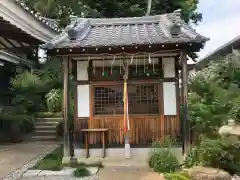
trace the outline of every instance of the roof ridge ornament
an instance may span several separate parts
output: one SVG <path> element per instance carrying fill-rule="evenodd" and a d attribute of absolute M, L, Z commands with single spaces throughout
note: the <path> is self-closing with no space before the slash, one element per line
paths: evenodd
<path fill-rule="evenodd" d="M 81 18 L 81 22 L 80 20 L 79 22 L 77 17 L 71 24 L 71 25 L 67 31 L 68 35 L 68 36 L 70 39 L 71 40 L 75 40 L 79 37 L 81 38 L 82 35 L 86 33 L 83 33 L 87 30 L 90 25 L 89 20 L 85 18 Z"/>
<path fill-rule="evenodd" d="M 180 9 L 176 9 L 178 10 L 174 10 L 174 12 L 173 12 L 175 16 L 180 17 L 181 17 L 182 10 Z"/>
<path fill-rule="evenodd" d="M 171 37 L 172 36 L 178 36 L 181 32 L 181 24 L 179 22 L 175 22 L 175 24 L 174 22 L 170 28 Z"/>

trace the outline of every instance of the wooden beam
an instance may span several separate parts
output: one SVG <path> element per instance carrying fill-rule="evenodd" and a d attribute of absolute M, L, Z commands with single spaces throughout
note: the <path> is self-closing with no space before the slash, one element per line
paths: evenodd
<path fill-rule="evenodd" d="M 188 116 L 188 91 L 187 86 L 188 84 L 187 79 L 188 75 L 187 68 L 187 56 L 186 52 L 182 51 L 181 53 L 182 71 L 182 80 L 183 98 L 183 120 L 182 124 L 183 146 L 183 152 L 184 158 L 186 158 L 190 148 L 190 126 Z"/>
<path fill-rule="evenodd" d="M 0 28 L 0 36 L 4 38 L 7 38 L 15 40 L 22 42 L 31 44 L 32 45 L 37 45 L 41 43 L 40 41 L 34 38 L 27 34 L 20 32 L 12 32 L 8 30 L 9 31 L 5 30 L 1 30 Z"/>
<path fill-rule="evenodd" d="M 69 131 L 69 95 L 69 59 L 70 58 L 66 57 L 62 59 L 63 69 L 63 105 L 63 109 L 64 127 L 64 152 L 63 161 L 65 162 L 69 162 L 70 160 L 70 148 Z"/>

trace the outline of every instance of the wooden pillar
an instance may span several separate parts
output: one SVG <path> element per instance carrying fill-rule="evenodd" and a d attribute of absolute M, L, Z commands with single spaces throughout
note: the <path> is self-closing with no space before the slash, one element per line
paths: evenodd
<path fill-rule="evenodd" d="M 183 93 L 182 91 L 183 99 L 183 118 L 182 127 L 182 131 L 183 139 L 182 137 L 183 143 L 183 152 L 184 158 L 186 157 L 188 152 L 190 148 L 190 126 L 188 118 L 188 89 L 187 87 L 188 83 L 187 63 L 187 56 L 186 52 L 182 51 L 181 54 L 182 72 L 182 87 Z"/>
<path fill-rule="evenodd" d="M 63 163 L 66 163 L 70 162 L 70 149 L 69 132 L 69 115 L 68 117 L 69 109 L 69 59 L 67 56 L 65 59 L 65 56 L 62 60 L 63 68 L 63 110 L 64 128 L 64 135 L 63 152 Z"/>

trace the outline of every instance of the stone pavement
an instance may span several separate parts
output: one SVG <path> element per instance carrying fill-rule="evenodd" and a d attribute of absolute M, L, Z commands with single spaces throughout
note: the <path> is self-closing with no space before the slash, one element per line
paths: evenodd
<path fill-rule="evenodd" d="M 140 180 L 144 177 L 145 177 L 148 172 L 150 171 L 152 171 L 147 168 L 139 167 L 141 168 L 133 167 L 106 167 L 102 169 L 100 169 L 99 178 L 101 180 Z M 49 175 L 51 176 L 38 176 L 32 177 L 34 176 L 20 178 L 19 180 L 76 180 L 76 178 L 75 177 L 65 176 L 53 176 Z M 86 180 L 98 180 L 98 178 L 86 178 Z"/>
<path fill-rule="evenodd" d="M 10 174 L 18 169 L 18 174 L 20 174 L 22 170 L 27 168 L 29 167 L 28 162 L 32 161 L 38 157 L 38 158 L 47 152 L 54 150 L 58 146 L 56 142 L 24 142 L 22 143 L 10 145 L 0 145 L 0 180 L 5 179 L 7 179 L 2 177 L 5 177 L 10 175 Z"/>

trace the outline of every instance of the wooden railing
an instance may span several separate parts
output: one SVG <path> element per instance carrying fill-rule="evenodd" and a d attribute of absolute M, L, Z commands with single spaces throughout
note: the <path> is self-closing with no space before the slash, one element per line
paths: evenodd
<path fill-rule="evenodd" d="M 160 116 L 144 116 L 130 116 L 130 132 L 129 136 L 131 144 L 149 144 L 167 135 L 170 135 L 177 138 L 180 134 L 180 128 L 179 124 L 180 124 L 177 120 L 176 116 L 165 116 L 163 121 L 160 120 Z M 108 134 L 106 139 L 108 144 L 124 144 L 123 121 L 123 116 L 99 116 L 95 117 L 91 120 L 82 119 L 78 119 L 75 124 L 75 136 L 79 136 L 80 129 L 87 128 L 85 127 L 92 128 L 108 128 L 109 130 Z M 90 144 L 100 144 L 100 136 L 96 133 L 92 133 L 90 137 Z"/>

